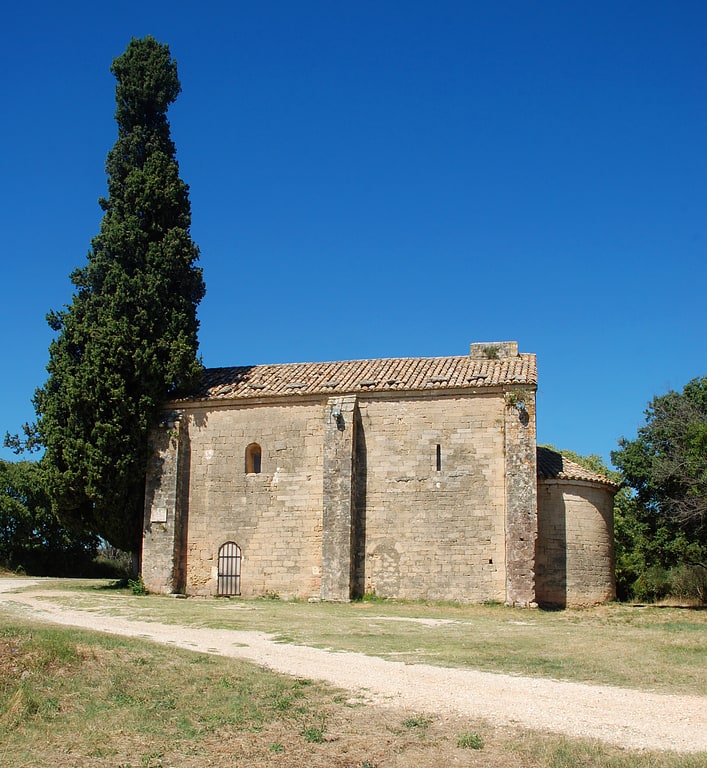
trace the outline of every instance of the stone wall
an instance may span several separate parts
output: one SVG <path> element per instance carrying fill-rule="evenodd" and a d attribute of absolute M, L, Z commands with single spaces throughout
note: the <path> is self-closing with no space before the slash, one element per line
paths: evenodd
<path fill-rule="evenodd" d="M 441 390 L 292 397 L 247 402 L 193 403 L 168 416 L 152 435 L 153 447 L 146 492 L 143 577 L 149 590 L 206 595 L 218 593 L 218 549 L 228 541 L 240 547 L 240 594 L 246 597 L 276 594 L 283 598 L 346 600 L 369 592 L 384 597 L 472 602 L 503 601 L 512 604 L 582 605 L 613 599 L 613 486 L 559 478 L 537 480 L 534 389 L 519 387 L 457 391 Z M 249 464 L 246 455 L 259 457 Z"/>
<path fill-rule="evenodd" d="M 182 417 L 181 442 L 188 446 L 187 482 L 174 506 L 189 516 L 184 587 L 189 594 L 216 594 L 219 546 L 234 540 L 242 550 L 241 592 L 244 596 L 273 595 L 344 600 L 367 591 L 390 597 L 478 601 L 506 599 L 506 406 L 502 391 L 468 395 L 442 393 L 344 398 L 188 409 Z M 171 547 L 146 537 L 146 574 L 162 560 L 160 579 L 152 580 L 164 592 L 176 569 L 170 570 Z M 176 493 L 176 456 L 161 459 L 160 494 Z M 262 448 L 260 473 L 246 473 L 246 447 L 255 442 Z"/>
<path fill-rule="evenodd" d="M 356 414 L 356 395 L 331 398 L 327 403 L 324 420 L 323 441 L 322 577 L 321 596 L 324 600 L 346 601 L 350 599 L 353 591 L 355 534 L 355 507 L 354 456 L 357 419 Z"/>
<path fill-rule="evenodd" d="M 536 588 L 537 600 L 542 604 L 564 607 L 590 605 L 615 599 L 613 525 L 613 501 L 615 489 L 604 484 L 561 479 L 545 480 L 538 482 L 538 538 L 536 554 L 537 581 Z"/>
<path fill-rule="evenodd" d="M 168 593 L 183 591 L 185 584 L 185 542 L 187 526 L 186 509 L 181 502 L 189 477 L 189 447 L 188 438 L 179 420 L 170 415 L 163 423 L 153 429 L 150 436 L 151 452 L 147 468 L 142 560 L 142 574 L 145 585 L 151 592 Z"/>
<path fill-rule="evenodd" d="M 220 544 L 234 540 L 242 550 L 241 589 L 243 596 L 276 594 L 284 598 L 319 596 L 321 583 L 322 513 L 322 452 L 324 403 L 310 402 L 196 409 L 189 413 L 188 421 L 191 449 L 191 476 L 188 502 L 190 522 L 187 544 L 187 591 L 192 594 L 212 594 L 216 593 L 217 557 Z M 246 474 L 245 451 L 252 442 L 261 446 L 261 472 Z"/>
<path fill-rule="evenodd" d="M 504 401 L 501 393 L 454 397 L 432 392 L 424 397 L 360 398 L 361 434 L 358 441 L 359 463 L 366 469 L 363 478 L 358 471 L 357 588 L 384 597 L 443 599 L 474 601 L 505 600 L 505 552 Z"/>
<path fill-rule="evenodd" d="M 535 603 L 535 553 L 537 533 L 537 459 L 535 405 L 535 391 L 518 389 L 506 393 L 504 397 L 505 409 L 505 434 L 506 576 L 505 603 L 520 607 L 529 607 Z"/>

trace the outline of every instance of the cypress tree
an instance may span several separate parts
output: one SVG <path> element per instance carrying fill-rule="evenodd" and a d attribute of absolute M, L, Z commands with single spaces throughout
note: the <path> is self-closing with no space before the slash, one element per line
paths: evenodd
<path fill-rule="evenodd" d="M 167 46 L 148 37 L 133 40 L 110 68 L 117 80 L 116 90 L 118 139 L 107 157 L 108 197 L 99 201 L 104 213 L 99 233 L 92 241 L 85 266 L 70 275 L 75 288 L 71 303 L 61 311 L 48 313 L 48 322 L 57 335 L 49 347 L 48 381 L 35 395 L 38 431 L 46 452 L 42 460 L 56 515 L 67 525 L 94 532 L 118 548 L 135 553 L 140 552 L 148 430 L 158 420 L 161 403 L 192 386 L 199 375 L 197 307 L 205 292 L 201 269 L 196 266 L 200 254 L 190 235 L 191 214 L 187 186 L 181 179 L 166 112 L 181 91 L 176 64 Z"/>

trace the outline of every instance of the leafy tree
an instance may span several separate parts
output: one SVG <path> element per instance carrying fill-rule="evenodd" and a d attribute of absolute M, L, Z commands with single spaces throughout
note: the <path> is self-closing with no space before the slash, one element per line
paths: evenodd
<path fill-rule="evenodd" d="M 691 380 L 680 393 L 673 391 L 653 399 L 645 413 L 646 421 L 633 442 L 622 438 L 619 442 L 619 450 L 612 452 L 612 461 L 621 471 L 626 483 L 634 491 L 622 523 L 626 550 L 630 553 L 634 592 L 639 598 L 660 597 L 669 591 L 676 592 L 676 580 L 692 579 L 697 595 L 703 594 L 707 580 L 707 377 Z"/>
<path fill-rule="evenodd" d="M 57 336 L 51 344 L 47 383 L 35 395 L 38 435 L 46 450 L 42 461 L 55 511 L 61 521 L 77 529 L 93 531 L 118 548 L 135 553 L 140 550 L 148 431 L 157 418 L 161 402 L 192 385 L 199 373 L 196 309 L 205 292 L 200 268 L 195 267 L 199 253 L 189 234 L 191 216 L 187 185 L 180 178 L 166 112 L 181 90 L 176 64 L 166 46 L 149 37 L 133 40 L 110 68 L 117 80 L 116 90 L 118 139 L 107 157 L 108 197 L 99 201 L 104 213 L 99 233 L 92 241 L 86 265 L 70 275 L 75 288 L 70 306 L 47 316 Z"/>
<path fill-rule="evenodd" d="M 707 546 L 707 377 L 692 380 L 684 388 L 682 393 L 671 392 L 653 399 L 646 411 L 646 424 L 638 430 L 637 440 L 629 441 L 623 438 L 619 441 L 619 450 L 612 453 L 612 461 L 622 472 L 628 484 L 635 490 L 638 503 L 660 522 L 669 524 L 672 531 L 681 532 L 685 545 L 671 548 L 670 559 L 696 560 L 707 567 L 704 550 Z"/>
<path fill-rule="evenodd" d="M 21 567 L 31 573 L 42 575 L 58 575 L 75 574 L 80 566 L 93 559 L 98 543 L 97 537 L 89 534 L 77 534 L 61 526 L 51 511 L 51 505 L 43 481 L 43 476 L 38 463 L 27 461 L 13 463 L 0 460 L 0 565 L 14 569 Z"/>

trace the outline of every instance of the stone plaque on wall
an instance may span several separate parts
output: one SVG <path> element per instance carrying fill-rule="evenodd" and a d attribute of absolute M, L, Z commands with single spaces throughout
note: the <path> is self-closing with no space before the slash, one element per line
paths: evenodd
<path fill-rule="evenodd" d="M 151 509 L 151 522 L 156 523 L 167 523 L 167 507 L 154 507 L 154 505 Z"/>

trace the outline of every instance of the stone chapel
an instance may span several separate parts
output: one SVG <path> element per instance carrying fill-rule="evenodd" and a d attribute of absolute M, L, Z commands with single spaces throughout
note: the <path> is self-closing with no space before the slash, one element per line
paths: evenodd
<path fill-rule="evenodd" d="M 147 479 L 141 576 L 150 591 L 199 595 L 277 596 L 287 599 L 346 601 L 369 593 L 388 598 L 567 606 L 591 604 L 614 599 L 613 550 L 613 497 L 617 488 L 607 480 L 536 444 L 536 357 L 518 352 L 517 342 L 472 343 L 469 355 L 431 358 L 404 358 L 245 366 L 204 370 L 202 386 L 189 397 L 168 404 L 161 424 L 153 430 Z"/>

